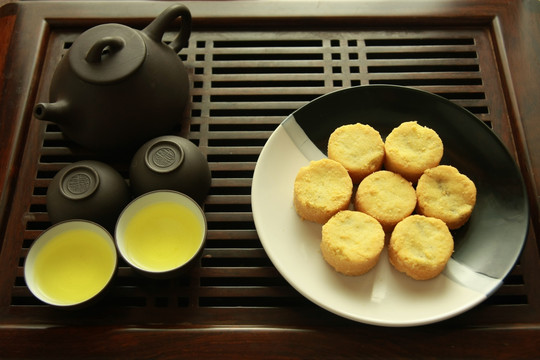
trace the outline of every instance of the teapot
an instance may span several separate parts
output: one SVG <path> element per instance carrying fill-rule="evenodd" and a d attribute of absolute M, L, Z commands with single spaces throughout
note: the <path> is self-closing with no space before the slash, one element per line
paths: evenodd
<path fill-rule="evenodd" d="M 66 137 L 84 147 L 94 151 L 129 150 L 134 149 L 153 137 L 163 135 L 181 124 L 185 107 L 189 96 L 189 79 L 186 69 L 177 53 L 187 45 L 191 31 L 191 13 L 185 5 L 177 4 L 166 9 L 141 31 L 121 24 L 102 24 L 86 30 L 78 37 L 56 67 L 49 89 L 49 103 L 37 103 L 33 112 L 36 118 L 56 123 Z M 178 17 L 182 18 L 179 32 L 170 45 L 161 42 L 164 32 Z"/>

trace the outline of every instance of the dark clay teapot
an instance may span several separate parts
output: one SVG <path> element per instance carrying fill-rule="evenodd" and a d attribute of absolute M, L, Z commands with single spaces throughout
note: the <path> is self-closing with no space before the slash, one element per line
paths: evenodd
<path fill-rule="evenodd" d="M 188 42 L 191 31 L 191 15 L 189 9 L 183 5 L 173 5 L 165 10 L 145 28 L 141 31 L 119 24 L 104 24 L 91 28 L 80 35 L 57 66 L 50 86 L 49 97 L 50 103 L 39 103 L 34 108 L 34 114 L 38 119 L 52 121 L 58 125 L 66 137 L 91 150 L 132 150 L 151 138 L 165 134 L 181 123 L 185 106 L 189 95 L 189 81 L 187 71 L 177 54 Z M 181 16 L 181 27 L 177 36 L 169 46 L 162 42 L 162 37 L 167 27 Z"/>

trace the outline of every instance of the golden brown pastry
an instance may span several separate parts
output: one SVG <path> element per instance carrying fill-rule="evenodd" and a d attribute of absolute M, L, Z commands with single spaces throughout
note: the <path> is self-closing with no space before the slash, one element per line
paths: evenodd
<path fill-rule="evenodd" d="M 416 191 L 418 200 L 417 209 L 418 213 L 429 216 L 438 218 L 445 222 L 450 229 L 457 229 L 467 222 L 474 208 L 476 201 L 476 188 L 474 183 L 467 176 L 462 174 L 454 167 L 446 165 L 441 165 L 425 171 L 418 181 Z"/>
<path fill-rule="evenodd" d="M 328 157 L 341 163 L 348 171 L 354 184 L 358 184 L 363 178 L 372 173 L 381 169 L 384 157 L 384 143 L 378 131 L 368 125 L 357 123 L 338 127 L 330 136 L 328 146 Z"/>
<path fill-rule="evenodd" d="M 391 235 L 388 248 L 389 259 L 392 265 L 398 270 L 417 280 L 425 280 L 433 278 L 440 274 L 445 267 L 453 252 L 454 246 L 453 238 L 446 224 L 441 220 L 435 218 L 418 215 L 411 215 L 397 224 Z"/>
<path fill-rule="evenodd" d="M 386 170 L 392 171 L 400 174 L 414 184 L 426 169 L 439 165 L 444 150 L 442 141 L 436 132 L 430 128 L 419 125 L 415 120 L 410 122 L 405 122 L 392 130 L 385 140 L 385 156 L 384 165 Z"/>
<path fill-rule="evenodd" d="M 294 184 L 294 205 L 297 212 L 303 219 L 323 224 L 335 214 L 339 211 L 348 208 L 351 200 L 353 185 L 347 171 L 339 162 L 329 159 L 322 159 L 317 161 L 313 161 L 307 166 L 301 168 L 296 177 Z"/>
<path fill-rule="evenodd" d="M 373 217 L 380 222 L 385 231 L 389 231 L 400 221 L 411 214 L 414 210 L 416 205 L 416 193 L 411 183 L 398 174 L 385 170 L 380 170 L 369 175 L 359 184 L 354 200 L 355 209 L 366 213 Z"/>
<path fill-rule="evenodd" d="M 343 274 L 352 276 L 364 274 L 374 267 L 377 263 L 384 245 L 385 234 L 380 224 L 372 217 L 368 215 L 357 211 L 346 210 L 337 213 L 323 226 L 322 231 L 321 251 L 324 258 L 335 270 Z"/>

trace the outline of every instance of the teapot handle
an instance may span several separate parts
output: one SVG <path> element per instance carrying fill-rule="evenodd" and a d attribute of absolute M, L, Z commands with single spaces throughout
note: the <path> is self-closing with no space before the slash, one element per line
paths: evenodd
<path fill-rule="evenodd" d="M 179 33 L 170 45 L 171 48 L 177 53 L 183 48 L 187 46 L 191 31 L 191 14 L 189 9 L 185 6 L 181 4 L 177 4 L 170 7 L 165 10 L 145 28 L 141 30 L 153 40 L 160 43 L 167 26 L 171 23 L 178 17 L 182 17 L 181 27 Z"/>

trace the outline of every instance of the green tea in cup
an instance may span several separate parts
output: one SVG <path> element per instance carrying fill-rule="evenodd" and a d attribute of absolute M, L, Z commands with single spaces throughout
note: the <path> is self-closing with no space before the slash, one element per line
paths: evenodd
<path fill-rule="evenodd" d="M 32 245 L 25 262 L 25 280 L 32 293 L 38 298 L 46 303 L 58 306 L 69 307 L 83 304 L 100 294 L 108 284 L 115 273 L 117 262 L 117 255 L 112 236 L 102 227 L 89 221 L 73 220 L 59 223 L 45 231 Z"/>
<path fill-rule="evenodd" d="M 203 211 L 195 201 L 186 195 L 172 191 L 155 191 L 140 196 L 128 205 L 121 214 L 116 227 L 115 236 L 118 248 L 121 255 L 131 266 L 147 275 L 157 277 L 166 277 L 176 274 L 178 270 L 184 268 L 193 261 L 202 250 L 206 237 L 206 222 Z"/>

